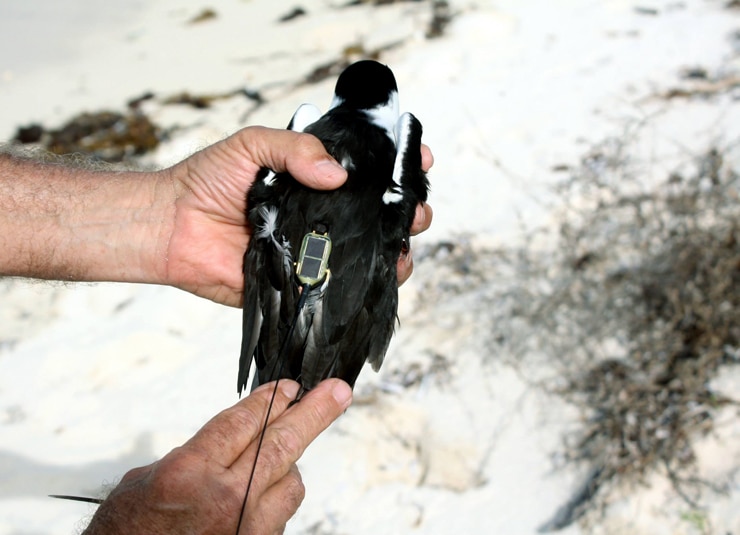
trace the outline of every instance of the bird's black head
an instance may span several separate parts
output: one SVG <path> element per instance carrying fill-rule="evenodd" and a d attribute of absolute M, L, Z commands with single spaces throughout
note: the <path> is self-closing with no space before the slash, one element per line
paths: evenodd
<path fill-rule="evenodd" d="M 334 100 L 331 106 L 344 105 L 356 109 L 367 110 L 385 106 L 397 95 L 397 86 L 393 72 L 386 66 L 373 60 L 364 60 L 355 63 L 346 68 L 339 77 L 336 84 Z"/>

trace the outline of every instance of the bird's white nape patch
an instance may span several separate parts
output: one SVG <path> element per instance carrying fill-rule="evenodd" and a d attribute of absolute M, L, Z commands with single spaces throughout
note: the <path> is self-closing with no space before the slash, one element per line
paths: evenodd
<path fill-rule="evenodd" d="M 390 95 L 388 101 L 371 109 L 365 110 L 371 123 L 383 129 L 394 144 L 395 145 L 397 141 L 394 130 L 399 114 L 399 105 L 398 92 L 394 90 Z"/>
<path fill-rule="evenodd" d="M 329 109 L 333 109 L 338 107 L 342 105 L 344 103 L 344 99 L 340 97 L 335 94 L 333 97 L 331 102 L 329 106 Z"/>
<path fill-rule="evenodd" d="M 292 118 L 288 129 L 297 132 L 304 132 L 307 127 L 317 121 L 322 115 L 321 111 L 315 105 L 308 103 L 304 103 L 297 109 Z"/>
<path fill-rule="evenodd" d="M 387 189 L 383 196 L 383 202 L 387 204 L 400 202 L 403 198 L 401 190 L 403 186 L 403 161 L 407 150 L 409 150 L 409 142 L 412 117 L 410 113 L 404 113 L 398 119 L 394 126 L 394 135 L 396 139 L 397 149 L 392 178 L 393 185 Z"/>

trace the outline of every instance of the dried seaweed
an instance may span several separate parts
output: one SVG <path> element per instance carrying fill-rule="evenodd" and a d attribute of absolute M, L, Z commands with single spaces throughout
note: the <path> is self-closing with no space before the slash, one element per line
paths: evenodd
<path fill-rule="evenodd" d="M 102 111 L 92 113 L 86 112 L 75 116 L 58 129 L 48 130 L 37 124 L 18 128 L 14 141 L 21 143 L 38 143 L 51 152 L 58 155 L 78 153 L 90 155 L 97 159 L 109 162 L 120 162 L 145 153 L 157 147 L 159 143 L 159 128 L 145 115 L 135 111 L 125 114 L 109 111 Z"/>

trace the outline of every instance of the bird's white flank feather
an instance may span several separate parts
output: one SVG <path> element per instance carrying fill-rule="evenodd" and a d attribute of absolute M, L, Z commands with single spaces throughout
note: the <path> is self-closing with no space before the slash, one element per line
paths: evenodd
<path fill-rule="evenodd" d="M 408 144 L 410 136 L 411 121 L 412 117 L 409 113 L 405 113 L 396 121 L 394 129 L 394 135 L 396 139 L 397 149 L 392 178 L 393 185 L 387 189 L 383 196 L 383 202 L 387 204 L 400 202 L 403 198 L 402 191 L 403 186 L 402 182 L 403 176 L 403 160 L 407 150 L 409 150 Z"/>
<path fill-rule="evenodd" d="M 258 210 L 259 215 L 264 222 L 258 229 L 256 235 L 256 239 L 269 239 L 280 254 L 284 254 L 284 264 L 289 265 L 292 261 L 290 250 L 290 245 L 288 241 L 284 239 L 281 242 L 276 239 L 278 212 L 276 207 L 260 206 Z"/>

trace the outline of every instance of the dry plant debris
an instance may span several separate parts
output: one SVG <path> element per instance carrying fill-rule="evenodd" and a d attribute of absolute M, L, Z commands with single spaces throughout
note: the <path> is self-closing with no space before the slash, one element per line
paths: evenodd
<path fill-rule="evenodd" d="M 718 392 L 711 386 L 723 367 L 740 363 L 740 144 L 710 147 L 651 186 L 629 150 L 630 139 L 609 140 L 592 149 L 577 166 L 564 168 L 571 176 L 559 187 L 558 206 L 566 206 L 553 227 L 528 233 L 528 245 L 519 249 L 478 249 L 462 241 L 440 245 L 450 276 L 436 289 L 438 302 L 476 294 L 492 358 L 508 360 L 530 382 L 572 403 L 582 415 L 581 423 L 564 438 L 563 464 L 579 467 L 586 475 L 580 486 L 541 531 L 563 529 L 590 511 L 603 511 L 617 488 L 643 483 L 656 472 L 667 475 L 676 493 L 694 509 L 699 509 L 705 487 L 720 491 L 696 472 L 693 440 L 711 431 L 717 408 L 736 404 L 731 392 Z"/>
<path fill-rule="evenodd" d="M 639 483 L 656 470 L 664 470 L 679 495 L 696 508 L 702 485 L 694 477 L 692 439 L 712 429 L 714 409 L 736 401 L 712 388 L 712 381 L 722 366 L 739 363 L 740 341 L 740 173 L 729 163 L 738 161 L 737 147 L 711 148 L 693 160 L 690 171 L 674 172 L 654 188 L 645 187 L 621 142 L 611 140 L 589 154 L 560 191 L 568 208 L 560 225 L 558 245 L 545 262 L 535 253 L 518 257 L 528 265 L 526 282 L 508 298 L 518 304 L 518 314 L 539 340 L 537 350 L 556 364 L 561 376 L 544 384 L 580 408 L 583 415 L 582 427 L 567 439 L 565 460 L 589 466 L 585 484 L 542 530 L 565 528 L 592 507 L 605 503 L 602 489 L 608 483 Z M 517 357 L 526 359 L 532 343 L 519 340 L 509 346 Z M 507 336 L 502 331 L 495 338 L 501 340 Z"/>

